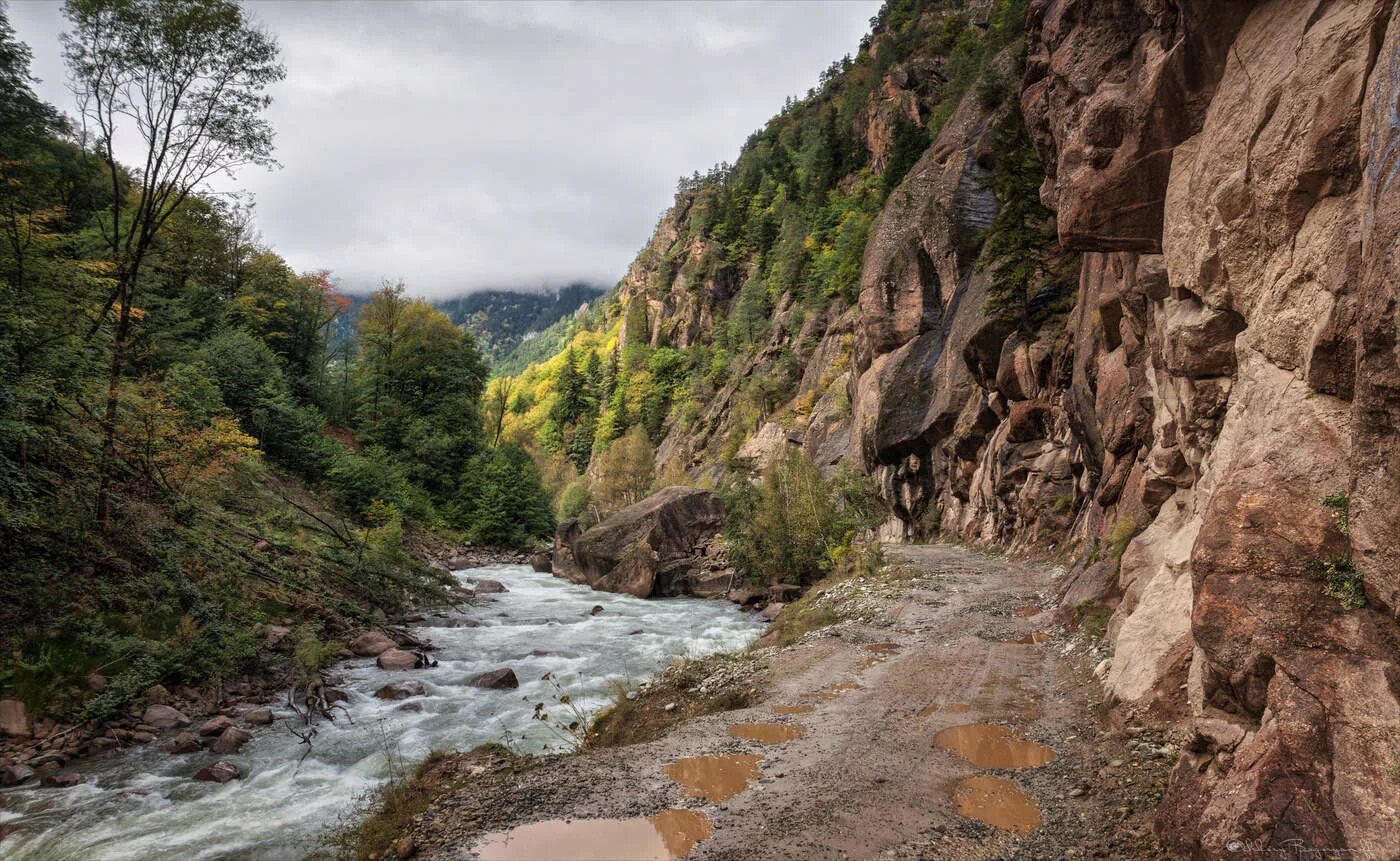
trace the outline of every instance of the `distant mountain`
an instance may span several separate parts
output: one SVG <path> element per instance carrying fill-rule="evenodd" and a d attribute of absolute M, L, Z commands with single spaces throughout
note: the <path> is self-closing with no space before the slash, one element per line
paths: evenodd
<path fill-rule="evenodd" d="M 505 290 L 486 290 L 432 303 L 455 322 L 474 334 L 486 355 L 494 364 L 502 359 L 519 345 L 561 320 L 570 317 L 605 292 L 602 288 L 584 283 L 574 283 L 557 289 L 543 292 L 525 292 Z"/>
<path fill-rule="evenodd" d="M 452 321 L 475 335 L 485 354 L 495 368 L 520 347 L 542 333 L 553 333 L 565 328 L 563 323 L 605 292 L 602 288 L 579 281 L 560 288 L 541 291 L 485 290 L 449 299 L 433 301 L 433 305 L 448 315 Z M 368 299 L 368 294 L 349 295 L 350 303 L 333 324 L 332 342 L 339 343 L 351 336 L 360 310 Z M 554 348 L 536 356 L 536 351 L 527 351 L 532 360 L 547 357 L 559 348 L 558 337 L 548 337 L 544 340 Z M 518 373 L 525 365 L 511 362 L 511 369 L 504 373 Z"/>

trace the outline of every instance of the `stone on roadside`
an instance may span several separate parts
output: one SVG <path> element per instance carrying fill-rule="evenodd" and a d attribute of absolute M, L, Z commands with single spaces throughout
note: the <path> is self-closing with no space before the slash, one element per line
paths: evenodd
<path fill-rule="evenodd" d="M 154 704 L 147 707 L 143 713 L 141 722 L 159 729 L 170 729 L 188 727 L 192 721 L 181 712 L 171 706 L 159 704 Z"/>
<path fill-rule="evenodd" d="M 413 653 L 395 648 L 392 648 L 378 655 L 376 663 L 383 670 L 412 670 L 418 665 L 418 659 Z"/>
<path fill-rule="evenodd" d="M 370 630 L 350 641 L 349 646 L 351 652 L 355 655 L 361 657 L 376 657 L 389 650 L 397 648 L 397 643 L 383 633 L 377 630 Z"/>
<path fill-rule="evenodd" d="M 470 679 L 468 684 L 474 687 L 489 689 L 517 689 L 519 685 L 515 672 L 510 668 L 502 668 L 479 674 Z"/>
<path fill-rule="evenodd" d="M 212 782 L 222 784 L 242 777 L 241 770 L 235 765 L 226 761 L 219 760 L 200 770 L 193 776 L 196 781 Z"/>
<path fill-rule="evenodd" d="M 238 752 L 252 737 L 251 733 L 244 729 L 234 726 L 228 726 L 209 747 L 211 751 L 221 754 L 233 754 Z"/>

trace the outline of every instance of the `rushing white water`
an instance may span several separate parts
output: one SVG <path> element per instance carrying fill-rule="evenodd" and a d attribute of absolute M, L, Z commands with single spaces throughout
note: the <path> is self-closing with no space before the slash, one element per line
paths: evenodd
<path fill-rule="evenodd" d="M 705 654 L 743 647 L 759 633 L 762 624 L 727 602 L 686 599 L 645 600 L 591 590 L 518 565 L 496 565 L 457 573 L 462 579 L 493 578 L 511 590 L 449 619 L 431 617 L 415 632 L 436 644 L 437 668 L 391 673 L 379 670 L 372 659 L 349 661 L 338 668 L 352 721 L 320 722 L 309 753 L 298 763 L 306 747 L 281 724 L 292 712 L 280 709 L 275 726 L 258 730 L 239 755 L 218 757 L 211 754 L 171 755 L 156 744 L 93 760 L 77 768 L 85 782 L 68 790 L 21 787 L 9 791 L 0 819 L 19 828 L 0 844 L 0 856 L 18 861 L 93 861 L 111 859 L 300 859 L 316 853 L 328 831 L 354 817 L 373 788 L 435 749 L 463 749 L 508 738 L 519 749 L 538 751 L 561 746 L 559 729 L 532 718 L 534 703 L 545 702 L 555 720 L 567 724 L 573 717 L 555 703 L 555 681 L 581 711 L 590 713 L 611 700 L 616 683 L 639 682 L 673 657 Z M 378 700 L 372 694 L 389 680 L 422 680 L 428 695 L 408 700 L 422 711 L 402 710 L 403 702 Z M 521 682 L 518 691 L 481 690 L 465 684 L 474 674 L 505 666 L 512 667 Z M 191 780 L 196 770 L 220 757 L 240 765 L 245 778 L 222 785 Z M 480 622 L 480 627 L 434 627 L 465 618 Z"/>

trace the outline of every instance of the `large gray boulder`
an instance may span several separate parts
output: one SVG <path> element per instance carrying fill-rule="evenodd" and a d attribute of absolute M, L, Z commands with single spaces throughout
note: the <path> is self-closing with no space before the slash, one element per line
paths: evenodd
<path fill-rule="evenodd" d="M 723 526 L 723 504 L 712 491 L 676 486 L 663 489 L 641 501 L 618 512 L 580 535 L 574 520 L 560 525 L 553 556 L 556 575 L 600 590 L 626 593 L 641 597 L 704 594 L 702 584 L 707 583 L 711 558 L 706 551 Z"/>

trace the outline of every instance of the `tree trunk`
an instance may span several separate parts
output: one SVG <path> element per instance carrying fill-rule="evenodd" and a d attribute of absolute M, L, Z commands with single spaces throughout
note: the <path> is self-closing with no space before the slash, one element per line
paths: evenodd
<path fill-rule="evenodd" d="M 103 533 L 110 532 L 110 503 L 112 476 L 115 466 L 117 417 L 122 369 L 125 362 L 130 325 L 134 274 L 119 275 L 118 291 L 119 317 L 113 339 L 112 360 L 110 367 L 107 396 L 102 423 L 103 440 L 100 460 L 99 483 L 96 506 L 96 518 Z"/>

